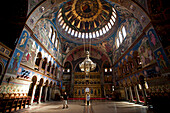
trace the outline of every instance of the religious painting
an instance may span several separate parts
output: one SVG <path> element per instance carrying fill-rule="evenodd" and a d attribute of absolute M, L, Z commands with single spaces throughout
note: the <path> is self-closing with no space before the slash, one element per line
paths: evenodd
<path fill-rule="evenodd" d="M 151 46 L 152 50 L 154 50 L 159 47 L 161 46 L 161 44 L 158 38 L 154 29 L 150 29 L 147 33 L 147 34 L 149 38 L 149 42 Z"/>
<path fill-rule="evenodd" d="M 164 51 L 162 47 L 160 48 L 155 51 L 154 52 L 157 62 L 160 68 L 161 72 L 166 72 L 164 71 L 168 70 L 169 66 L 170 68 L 169 62 Z"/>
<path fill-rule="evenodd" d="M 32 68 L 33 68 L 33 67 L 35 63 L 34 63 L 36 56 L 36 55 L 38 51 L 38 45 L 36 45 L 36 42 L 30 38 L 29 37 L 27 44 L 26 43 L 26 48 L 25 48 L 21 62 L 22 63 Z"/>
<path fill-rule="evenodd" d="M 27 31 L 24 30 L 21 35 L 19 41 L 17 45 L 17 48 L 23 51 L 24 51 L 24 50 L 26 46 L 29 35 Z"/>
<path fill-rule="evenodd" d="M 54 45 L 50 40 L 52 39 L 50 39 L 52 35 L 52 32 L 54 32 L 54 28 L 55 28 L 51 22 L 52 21 L 50 21 L 46 19 L 42 19 L 40 20 L 39 20 L 33 30 L 35 34 L 34 34 L 47 50 L 54 56 L 56 56 L 56 50 L 54 49 Z M 56 35 L 57 37 L 57 34 Z"/>
<path fill-rule="evenodd" d="M 154 56 L 149 44 L 148 38 L 145 34 L 144 37 L 137 43 L 140 44 L 139 49 L 138 47 L 138 52 L 141 59 L 142 66 L 144 67 L 150 64 L 155 62 Z"/>
<path fill-rule="evenodd" d="M 16 48 L 12 57 L 9 65 L 7 71 L 7 73 L 14 74 L 16 74 L 18 70 L 21 60 L 21 59 L 23 55 L 23 53 L 19 50 L 17 49 Z"/>

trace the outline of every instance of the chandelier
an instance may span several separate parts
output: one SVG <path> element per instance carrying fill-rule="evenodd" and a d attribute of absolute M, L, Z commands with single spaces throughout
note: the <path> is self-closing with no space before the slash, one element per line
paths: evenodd
<path fill-rule="evenodd" d="M 91 59 L 89 57 L 89 51 L 86 51 L 86 56 L 85 60 L 81 63 L 79 65 L 79 69 L 80 67 L 81 71 L 85 72 L 86 75 L 89 75 L 89 72 L 95 70 L 96 66 L 96 63 L 93 63 Z"/>

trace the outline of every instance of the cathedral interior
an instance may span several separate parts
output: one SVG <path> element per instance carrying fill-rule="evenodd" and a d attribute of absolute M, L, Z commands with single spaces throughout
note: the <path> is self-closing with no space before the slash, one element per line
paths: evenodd
<path fill-rule="evenodd" d="M 19 0 L 5 1 L 1 4 L 1 17 L 0 17 L 2 29 L 1 28 L 0 49 L 0 112 L 17 112 L 26 109 L 30 106 L 45 105 L 49 102 L 61 102 L 61 97 L 66 91 L 70 102 L 84 102 L 87 92 L 90 96 L 90 99 L 95 102 L 91 104 L 93 108 L 92 112 L 87 111 L 86 113 L 102 113 L 107 111 L 100 112 L 99 107 L 95 109 L 95 105 L 102 104 L 107 105 L 106 101 L 111 102 L 125 102 L 137 105 L 147 106 L 147 109 L 151 109 L 152 113 L 157 113 L 168 108 L 170 104 L 170 45 L 169 31 L 170 25 L 169 21 L 170 17 L 170 10 L 169 6 L 165 0 Z M 75 111 L 71 107 L 69 113 Z M 56 111 L 56 113 L 64 113 L 64 111 Z M 4 9 L 3 4 L 7 6 Z"/>

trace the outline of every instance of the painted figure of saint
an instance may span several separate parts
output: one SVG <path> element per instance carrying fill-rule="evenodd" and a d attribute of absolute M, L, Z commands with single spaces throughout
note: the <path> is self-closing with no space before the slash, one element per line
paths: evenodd
<path fill-rule="evenodd" d="M 156 44 L 156 40 L 155 36 L 151 30 L 149 33 L 149 35 L 151 39 L 152 44 L 155 46 Z"/>
<path fill-rule="evenodd" d="M 16 57 L 14 59 L 13 65 L 13 69 L 14 71 L 17 67 L 19 61 L 20 53 L 18 52 Z"/>
<path fill-rule="evenodd" d="M 160 66 L 164 69 L 167 69 L 168 68 L 164 59 L 164 57 L 161 52 L 162 51 L 158 51 L 157 53 Z"/>

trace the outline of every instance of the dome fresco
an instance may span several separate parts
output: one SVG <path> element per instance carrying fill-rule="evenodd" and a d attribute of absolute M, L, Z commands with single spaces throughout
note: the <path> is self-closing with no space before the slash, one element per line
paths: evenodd
<path fill-rule="evenodd" d="M 65 36 L 70 35 L 72 35 L 68 37 L 72 40 L 75 39 L 77 39 L 75 40 L 81 42 L 83 38 L 89 39 L 93 38 L 95 40 L 101 39 L 105 37 L 107 37 L 109 30 L 110 32 L 113 28 L 117 19 L 117 15 L 116 11 L 111 4 L 110 4 L 104 0 L 72 0 L 67 2 L 59 9 L 56 20 L 56 22 L 59 29 L 60 33 L 64 34 Z"/>

